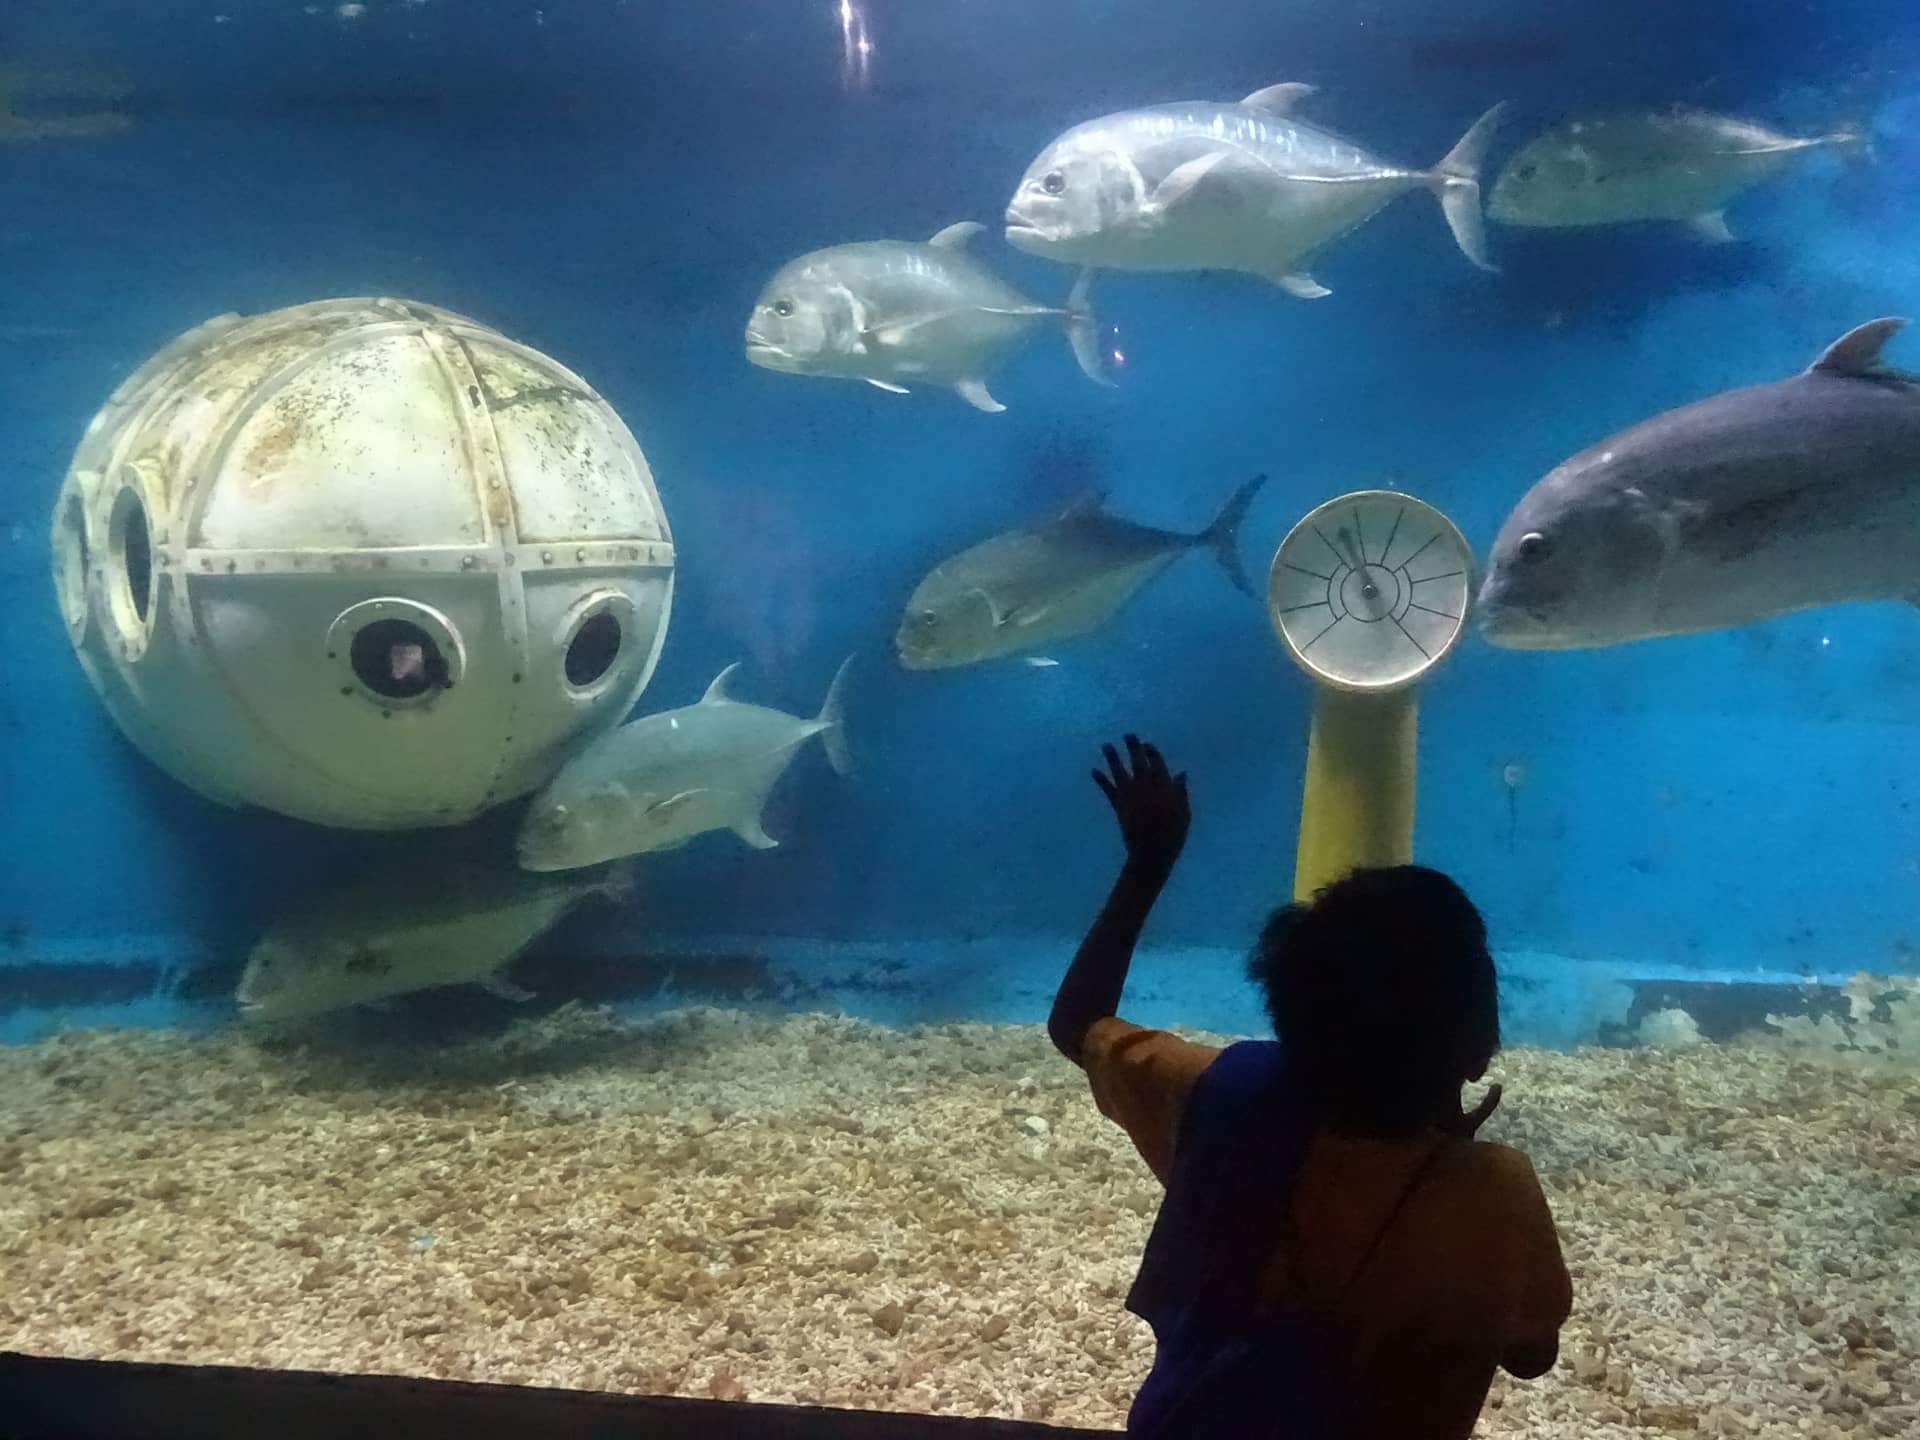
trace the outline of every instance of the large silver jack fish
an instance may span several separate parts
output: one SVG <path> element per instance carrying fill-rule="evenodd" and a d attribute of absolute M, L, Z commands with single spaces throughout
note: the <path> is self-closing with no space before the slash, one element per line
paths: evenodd
<path fill-rule="evenodd" d="M 1041 324 L 1062 323 L 1080 369 L 1098 384 L 1110 385 L 1098 352 L 1098 326 L 1089 304 L 1091 272 L 1081 274 L 1064 307 L 1037 304 L 1000 279 L 966 251 L 967 244 L 986 227 L 973 221 L 946 227 L 925 242 L 875 241 L 839 245 L 800 256 L 777 271 L 757 300 L 746 329 L 746 356 L 752 364 L 779 372 L 858 380 L 891 392 L 907 393 L 914 384 L 951 388 L 977 409 L 994 414 L 1006 409 L 988 391 L 987 380 Z"/>
<path fill-rule="evenodd" d="M 1526 494 L 1499 531 L 1477 602 L 1479 628 L 1497 646 L 1522 649 L 1574 649 L 1736 626 L 1805 608 L 1920 595 L 1920 379 L 1884 367 L 1880 351 L 1907 322 L 1887 317 L 1864 324 L 1836 341 L 1809 369 L 1788 379 L 1715 395 L 1631 427 L 1560 464 Z"/>
<path fill-rule="evenodd" d="M 806 741 L 819 736 L 833 769 L 850 774 L 851 760 L 844 733 L 842 698 L 849 661 L 840 666 L 817 717 L 807 718 L 736 700 L 729 689 L 737 664 L 722 671 L 695 705 L 635 719 L 594 741 L 567 763 L 531 804 L 517 840 L 520 864 L 531 871 L 567 870 L 635 854 L 677 848 L 703 832 L 729 829 L 757 850 L 778 844 L 762 827 L 762 810 L 773 786 Z"/>
<path fill-rule="evenodd" d="M 1026 170 L 1006 213 L 1007 241 L 1025 252 L 1077 265 L 1128 271 L 1237 271 L 1262 276 L 1300 298 L 1318 298 L 1331 293 L 1305 269 L 1312 258 L 1404 193 L 1424 188 L 1437 196 L 1455 240 L 1471 263 L 1492 271 L 1482 227 L 1479 171 L 1504 106 L 1494 106 L 1430 171 L 1395 166 L 1292 113 L 1314 87 L 1289 83 L 1266 87 L 1235 103 L 1183 102 L 1121 112 L 1083 123 L 1056 138 Z"/>

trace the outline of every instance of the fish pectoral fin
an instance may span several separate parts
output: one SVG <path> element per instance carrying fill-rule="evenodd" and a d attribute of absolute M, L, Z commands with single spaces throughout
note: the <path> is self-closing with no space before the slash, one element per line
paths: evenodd
<path fill-rule="evenodd" d="M 1023 657 L 1026 665 L 1033 668 L 1056 668 L 1059 664 L 1058 660 L 1049 657 L 1036 655 Z"/>
<path fill-rule="evenodd" d="M 1048 602 L 998 598 L 984 589 L 976 587 L 970 593 L 984 604 L 994 627 L 998 629 L 1010 626 L 1020 628 L 1032 625 L 1047 615 L 1051 607 Z"/>
<path fill-rule="evenodd" d="M 734 833 L 747 844 L 758 850 L 777 848 L 779 842 L 766 833 L 760 813 L 754 812 L 738 820 L 733 826 Z"/>
<path fill-rule="evenodd" d="M 649 805 L 645 813 L 651 817 L 664 817 L 687 804 L 695 798 L 709 792 L 706 788 L 696 788 L 683 791 Z"/>
<path fill-rule="evenodd" d="M 1303 271 L 1291 271 L 1270 275 L 1266 277 L 1274 284 L 1295 297 L 1309 300 L 1323 298 L 1331 294 L 1331 290 L 1317 282 L 1313 276 Z"/>
<path fill-rule="evenodd" d="M 1694 217 L 1686 223 L 1697 237 L 1708 243 L 1717 244 L 1733 243 L 1736 238 L 1728 225 L 1724 211 L 1715 210 Z"/>
<path fill-rule="evenodd" d="M 979 599 L 987 610 L 992 624 L 997 628 L 1005 623 L 1005 611 L 993 595 L 984 589 L 976 587 L 968 593 Z"/>
<path fill-rule="evenodd" d="M 948 226 L 935 233 L 927 242 L 932 247 L 953 250 L 963 250 L 973 238 L 983 232 L 986 227 L 979 222 L 963 221 Z"/>
<path fill-rule="evenodd" d="M 870 377 L 865 377 L 868 384 L 887 392 L 897 394 L 909 394 L 907 387 Z"/>
<path fill-rule="evenodd" d="M 1003 615 L 996 623 L 1001 626 L 1011 626 L 1015 628 L 1026 628 L 1038 623 L 1050 613 L 1052 606 L 1044 604 L 1017 606 Z"/>
<path fill-rule="evenodd" d="M 1006 407 L 996 400 L 988 390 L 983 379 L 964 379 L 956 383 L 955 390 L 965 400 L 976 409 L 986 413 L 1002 413 Z"/>
<path fill-rule="evenodd" d="M 831 293 L 846 305 L 853 332 L 864 334 L 869 328 L 869 317 L 866 305 L 850 288 L 844 285 L 831 286 Z"/>
<path fill-rule="evenodd" d="M 951 318 L 958 312 L 950 309 L 873 325 L 861 331 L 864 342 L 886 348 L 896 348 L 908 341 L 915 332 L 929 325 Z"/>
<path fill-rule="evenodd" d="M 1289 115 L 1307 98 L 1315 93 L 1316 87 L 1310 84 L 1298 82 L 1287 82 L 1268 86 L 1246 95 L 1239 103 L 1243 106 L 1263 110 L 1276 115 Z"/>
<path fill-rule="evenodd" d="M 478 981 L 481 988 L 498 998 L 515 1003 L 525 1003 L 536 998 L 535 992 L 516 985 L 505 978 L 503 974 L 497 972 Z"/>
<path fill-rule="evenodd" d="M 1181 164 L 1168 174 L 1143 201 L 1142 210 L 1155 218 L 1162 218 L 1173 208 L 1189 197 L 1205 178 L 1230 158 L 1230 152 L 1221 148 Z"/>

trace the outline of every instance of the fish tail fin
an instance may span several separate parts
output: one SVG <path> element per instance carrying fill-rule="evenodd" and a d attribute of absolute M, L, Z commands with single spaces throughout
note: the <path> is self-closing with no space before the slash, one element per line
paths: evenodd
<path fill-rule="evenodd" d="M 1487 110 L 1431 172 L 1431 180 L 1446 220 L 1459 248 L 1473 264 L 1484 270 L 1498 272 L 1488 253 L 1482 217 L 1481 173 L 1492 138 L 1507 107 L 1504 101 Z"/>
<path fill-rule="evenodd" d="M 1106 372 L 1098 345 L 1099 324 L 1090 303 L 1090 294 L 1094 271 L 1092 267 L 1084 267 L 1076 279 L 1066 302 L 1065 321 L 1067 336 L 1077 363 L 1088 378 L 1103 386 L 1112 387 L 1115 383 Z"/>
<path fill-rule="evenodd" d="M 823 746 L 830 764 L 837 774 L 848 777 L 852 771 L 852 759 L 846 736 L 844 717 L 844 696 L 845 682 L 853 657 L 849 656 L 838 669 L 817 718 L 817 722 L 825 728 L 820 732 Z"/>
<path fill-rule="evenodd" d="M 1228 500 L 1214 521 L 1196 537 L 1196 543 L 1209 546 L 1229 579 L 1237 588 L 1251 596 L 1255 592 L 1241 561 L 1238 545 L 1239 530 L 1254 497 L 1268 477 L 1261 474 L 1242 484 Z"/>

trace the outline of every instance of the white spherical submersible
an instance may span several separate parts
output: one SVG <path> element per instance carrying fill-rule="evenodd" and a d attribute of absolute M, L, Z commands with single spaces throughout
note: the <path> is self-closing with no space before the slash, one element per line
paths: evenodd
<path fill-rule="evenodd" d="M 136 370 L 88 426 L 54 507 L 54 582 L 70 639 L 88 677 L 127 738 L 170 775 L 223 805 L 255 805 L 323 825 L 380 830 L 456 824 L 545 783 L 574 745 L 619 723 L 649 681 L 667 632 L 674 576 L 674 543 L 647 461 L 629 428 L 585 381 L 553 360 L 459 314 L 397 299 L 325 300 L 250 318 L 222 316 L 180 337 Z"/>

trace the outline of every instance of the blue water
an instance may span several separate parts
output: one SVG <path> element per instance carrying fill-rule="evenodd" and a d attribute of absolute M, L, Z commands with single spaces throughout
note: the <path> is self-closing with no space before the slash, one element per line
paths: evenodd
<path fill-rule="evenodd" d="M 939 559 L 1100 483 L 1126 517 L 1194 529 L 1251 473 L 1271 475 L 1242 539 L 1256 574 L 1297 515 L 1338 492 L 1392 482 L 1448 510 L 1482 553 L 1512 501 L 1557 459 L 1624 424 L 1723 387 L 1784 376 L 1861 320 L 1920 308 L 1920 19 L 1902 3 L 1227 4 L 867 0 L 872 85 L 849 90 L 831 4 L 369 1 L 363 14 L 252 0 L 10 0 L 0 21 L 0 63 L 115 68 L 133 83 L 130 130 L 108 138 L 0 145 L 0 602 L 8 659 L 0 701 L 0 963 L 153 957 L 228 970 L 289 897 L 423 843 L 217 809 L 151 770 L 116 734 L 68 651 L 46 566 L 48 512 L 75 441 L 112 386 L 171 337 L 208 317 L 342 295 L 395 294 L 469 313 L 583 373 L 633 426 L 652 461 L 681 556 L 671 635 L 643 709 L 689 704 L 723 665 L 742 659 L 741 695 L 812 714 L 839 659 L 859 655 L 848 705 L 859 775 L 842 782 L 810 750 L 778 791 L 766 822 L 784 847 L 759 854 L 723 834 L 649 861 L 636 906 L 570 932 L 581 946 L 640 949 L 717 935 L 1030 953 L 1038 974 L 1096 905 L 1118 846 L 1086 771 L 1099 741 L 1135 728 L 1192 771 L 1197 821 L 1185 866 L 1154 925 L 1160 944 L 1234 950 L 1288 886 L 1311 691 L 1250 604 L 1203 557 L 1182 562 L 1104 633 L 1059 649 L 1059 666 L 902 673 L 888 646 L 905 595 Z M 1470 638 L 1423 691 L 1418 849 L 1481 900 L 1501 950 L 1559 964 L 1721 974 L 1920 971 L 1920 612 L 1891 604 L 1806 614 L 1736 632 L 1565 656 L 1499 653 Z M 1819 157 L 1734 205 L 1741 245 L 1711 249 L 1672 229 L 1557 236 L 1494 230 L 1502 276 L 1466 265 L 1426 196 L 1403 199 L 1313 267 L 1334 296 L 1308 305 L 1241 276 L 1104 277 L 1096 301 L 1129 358 L 1120 389 L 1097 391 L 1046 336 L 994 381 L 1008 414 L 750 369 L 740 329 L 763 279 L 803 249 L 996 218 L 1027 160 L 1067 124 L 1131 103 L 1237 95 L 1284 79 L 1319 85 L 1312 114 L 1390 157 L 1430 164 L 1495 99 L 1514 102 L 1497 156 L 1567 110 L 1689 101 L 1806 132 L 1869 125 L 1878 160 L 1856 171 Z M 1032 295 L 1063 295 L 1069 275 L 987 238 L 979 253 Z M 991 966 L 939 981 L 950 1008 L 996 1014 L 1008 982 Z M 1920 369 L 1920 339 L 1905 338 L 1892 358 Z"/>

